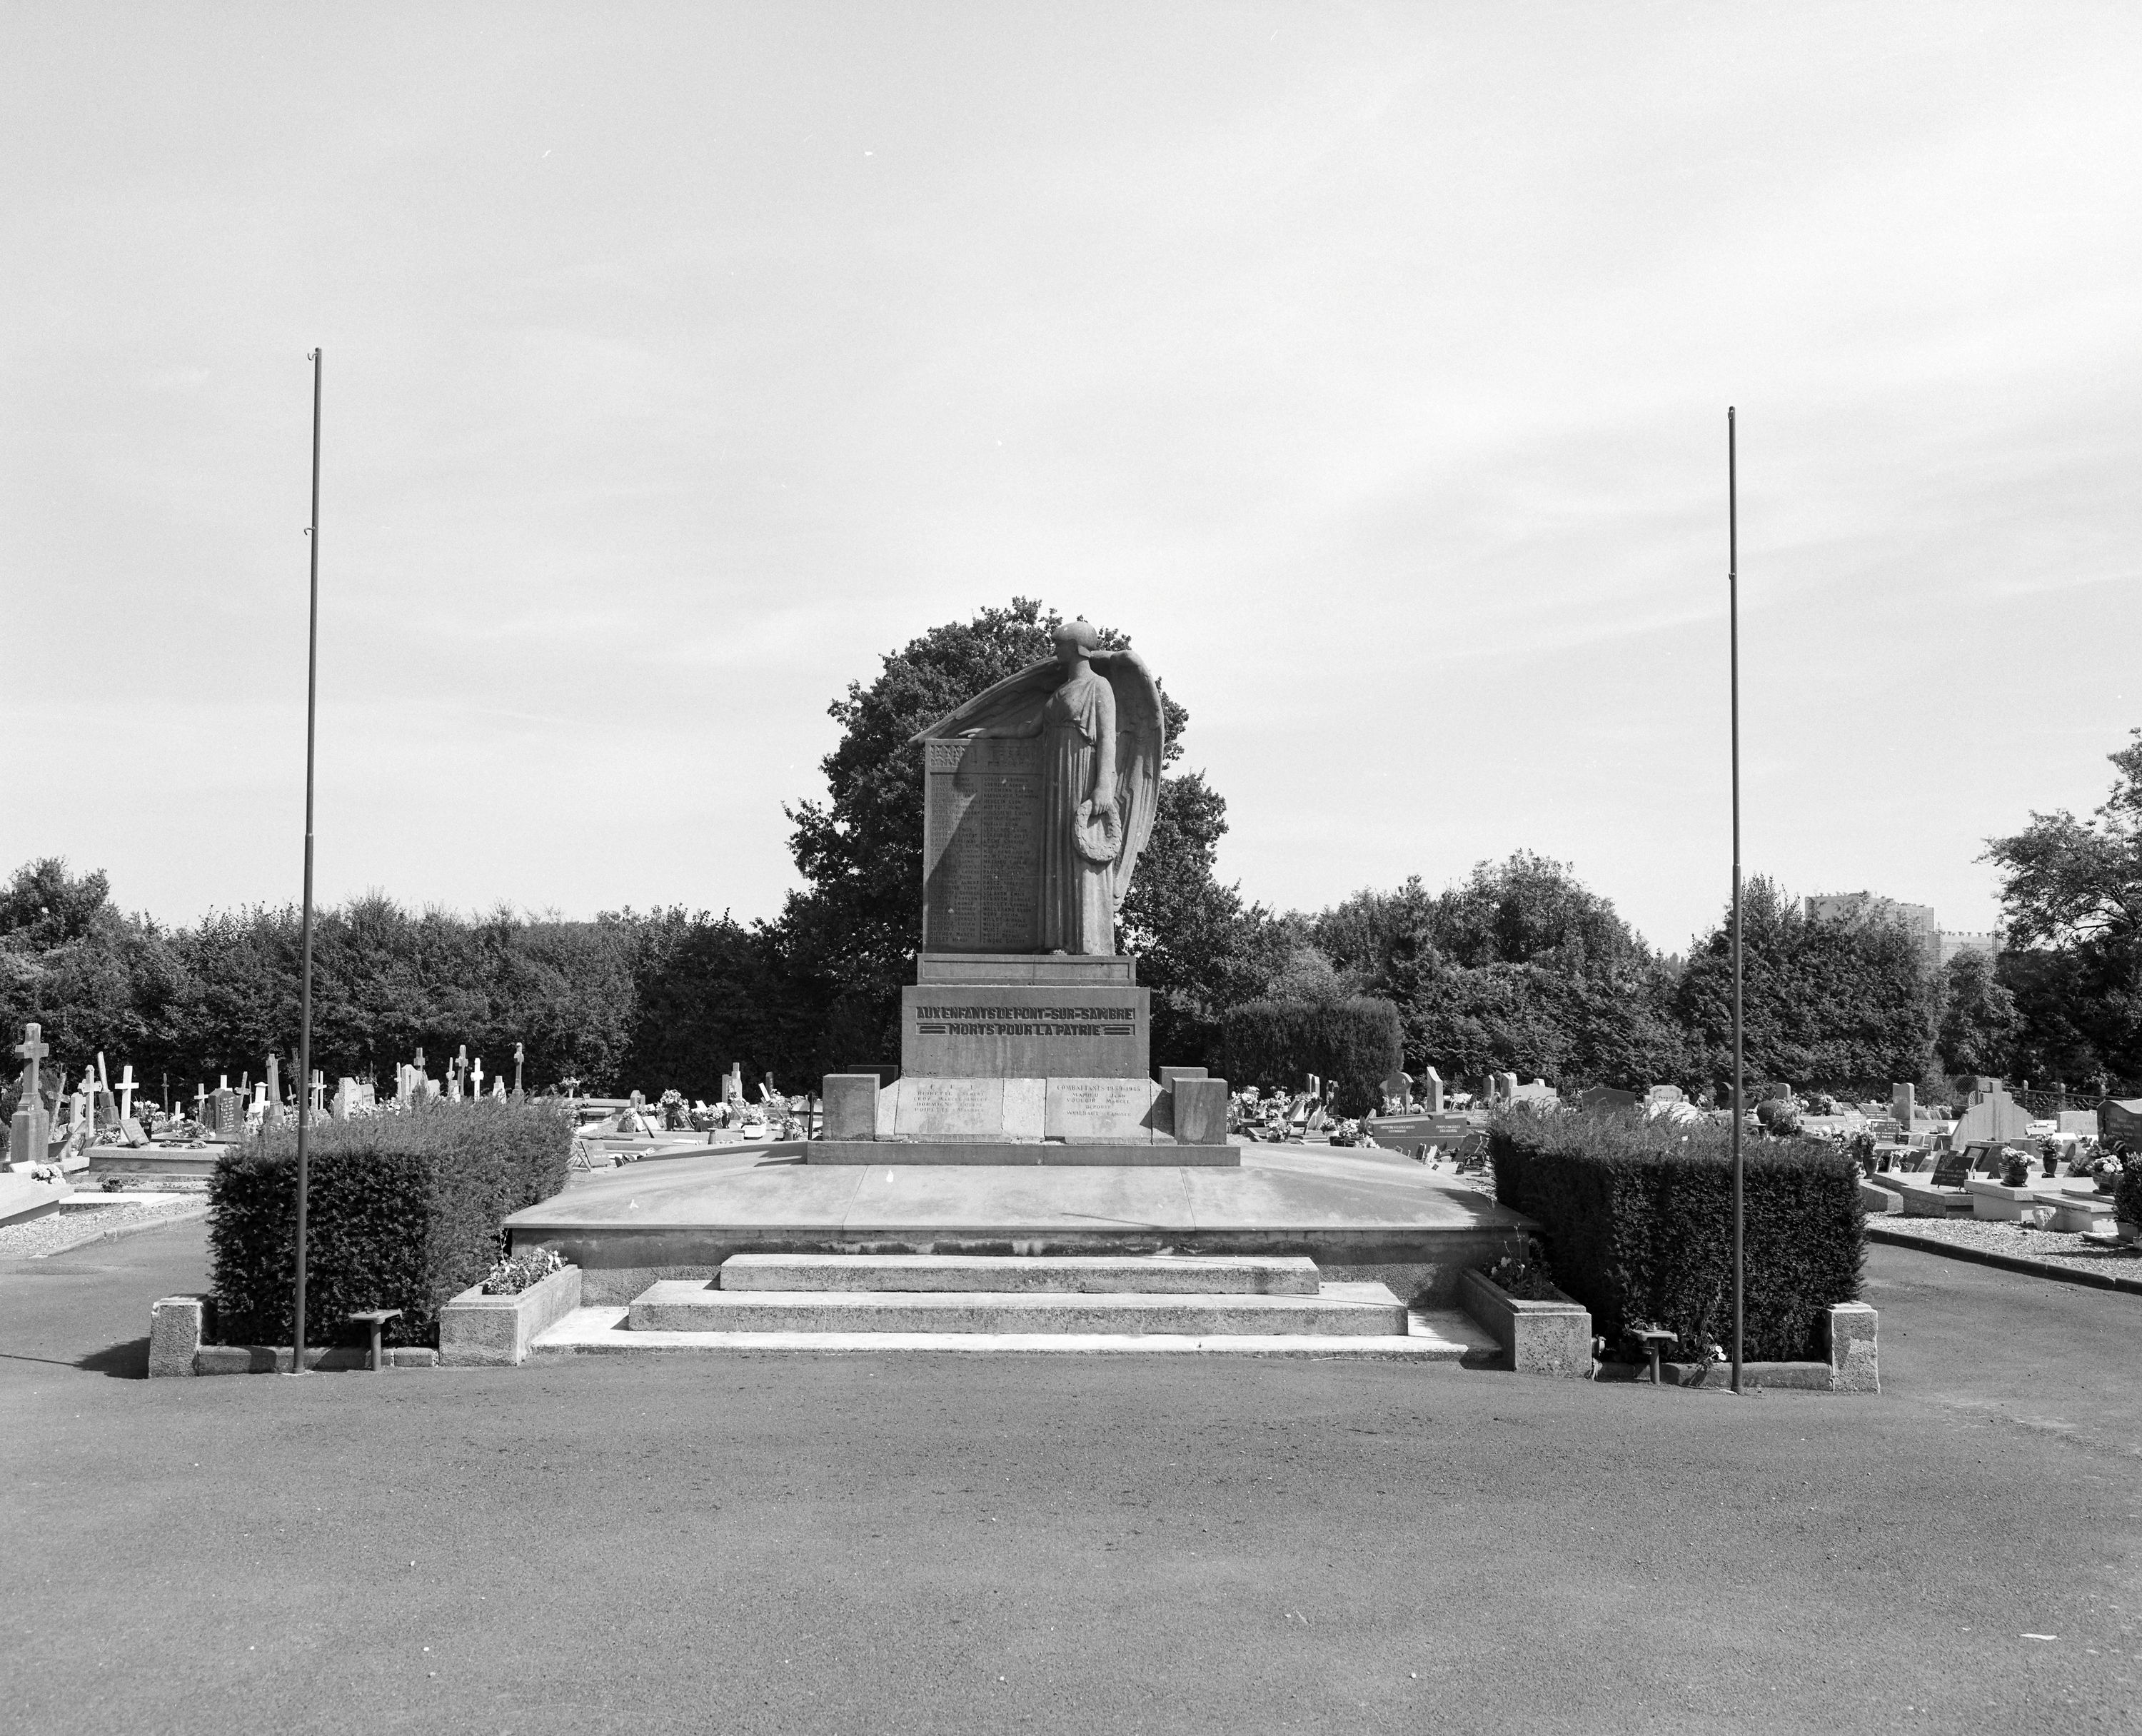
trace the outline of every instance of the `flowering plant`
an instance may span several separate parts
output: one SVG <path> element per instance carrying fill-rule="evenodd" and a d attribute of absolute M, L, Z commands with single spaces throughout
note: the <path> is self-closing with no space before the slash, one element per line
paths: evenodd
<path fill-rule="evenodd" d="M 505 1257 L 495 1263 L 481 1285 L 482 1293 L 492 1295 L 517 1294 L 562 1269 L 566 1264 L 554 1249 L 536 1249 L 517 1255 Z"/>

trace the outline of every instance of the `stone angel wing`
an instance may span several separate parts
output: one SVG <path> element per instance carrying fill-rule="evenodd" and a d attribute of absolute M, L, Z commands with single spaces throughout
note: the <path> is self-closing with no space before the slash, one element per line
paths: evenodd
<path fill-rule="evenodd" d="M 1054 660 L 1031 665 L 985 690 L 911 736 L 910 746 L 928 739 L 955 738 L 970 730 L 1012 728 L 1030 725 L 1063 679 L 1062 669 Z"/>
<path fill-rule="evenodd" d="M 1141 854 L 1149 838 L 1157 812 L 1165 746 L 1164 714 L 1157 681 L 1133 650 L 1097 650 L 1089 659 L 1095 670 L 1108 681 L 1116 698 L 1118 811 L 1122 819 L 1123 845 L 1112 873 L 1111 890 L 1118 914 Z"/>

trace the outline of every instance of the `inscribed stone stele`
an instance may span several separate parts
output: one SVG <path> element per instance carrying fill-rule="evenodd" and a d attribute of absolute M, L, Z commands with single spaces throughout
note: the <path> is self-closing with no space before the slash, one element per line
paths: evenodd
<path fill-rule="evenodd" d="M 1069 1144 L 1145 1144 L 1153 1140 L 1153 1105 L 1161 1095 L 1159 1086 L 1148 1079 L 1066 1078 L 1049 1079 L 1044 1136 Z"/>

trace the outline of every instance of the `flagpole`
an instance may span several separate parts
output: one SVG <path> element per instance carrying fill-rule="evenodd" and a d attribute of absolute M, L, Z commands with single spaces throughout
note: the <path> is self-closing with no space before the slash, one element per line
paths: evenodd
<path fill-rule="evenodd" d="M 1742 1145 L 1744 1116 L 1743 950 L 1740 725 L 1738 681 L 1737 539 L 1737 465 L 1735 411 L 1728 407 L 1729 512 L 1729 598 L 1731 736 L 1732 835 L 1732 1041 L 1733 1059 L 1732 1181 L 1732 1241 L 1733 1293 L 1731 1390 L 1738 1395 L 1743 1389 L 1745 1297 L 1744 1220 L 1745 1174 Z"/>
<path fill-rule="evenodd" d="M 323 352 L 316 348 L 309 355 L 313 365 L 313 397 L 309 567 L 306 770 L 301 947 L 299 1081 L 296 1165 L 295 1245 L 292 1375 L 304 1374 L 306 1315 L 308 1171 L 311 1094 L 309 1091 L 313 962 L 313 826 L 319 537 L 318 533 Z"/>

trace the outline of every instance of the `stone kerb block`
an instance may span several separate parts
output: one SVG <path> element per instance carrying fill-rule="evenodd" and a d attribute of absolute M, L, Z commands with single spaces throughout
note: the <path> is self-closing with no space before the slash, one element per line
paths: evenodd
<path fill-rule="evenodd" d="M 1871 1305 L 1856 1303 L 1832 1305 L 1829 1310 L 1831 1390 L 1838 1392 L 1879 1393 L 1878 1341 L 1878 1313 Z"/>
<path fill-rule="evenodd" d="M 160 1299 L 153 1305 L 148 1369 L 150 1377 L 195 1375 L 195 1359 L 210 1328 L 210 1298 L 201 1296 L 173 1296 Z"/>
<path fill-rule="evenodd" d="M 1219 1145 L 1227 1143 L 1228 1081 L 1202 1076 L 1176 1079 L 1172 1088 L 1174 1135 L 1178 1145 Z"/>
<path fill-rule="evenodd" d="M 876 1137 L 879 1081 L 876 1074 L 827 1074 L 822 1080 L 824 1138 L 843 1140 L 871 1140 Z"/>

